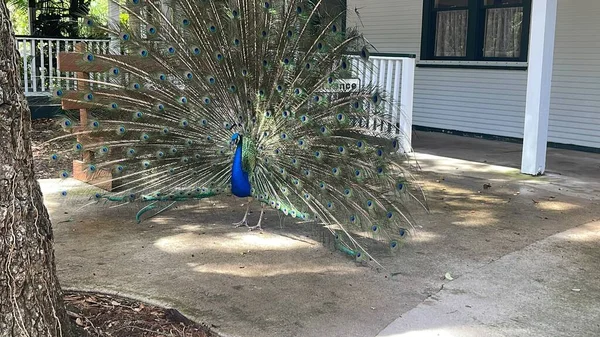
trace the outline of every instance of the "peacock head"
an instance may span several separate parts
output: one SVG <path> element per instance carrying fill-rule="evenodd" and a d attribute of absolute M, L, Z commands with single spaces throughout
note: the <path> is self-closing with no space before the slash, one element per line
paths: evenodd
<path fill-rule="evenodd" d="M 230 145 L 232 148 L 237 145 L 242 141 L 242 137 L 239 133 L 235 132 L 231 137 L 231 140 Z"/>

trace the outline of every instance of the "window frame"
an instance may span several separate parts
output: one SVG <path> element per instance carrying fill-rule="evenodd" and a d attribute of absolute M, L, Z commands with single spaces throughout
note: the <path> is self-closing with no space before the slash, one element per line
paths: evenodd
<path fill-rule="evenodd" d="M 421 42 L 421 60 L 426 61 L 467 61 L 471 63 L 479 61 L 486 62 L 513 62 L 518 63 L 527 62 L 528 58 L 529 36 L 531 16 L 531 0 L 523 0 L 523 18 L 521 38 L 520 55 L 518 58 L 499 57 L 484 57 L 486 10 L 492 8 L 501 8 L 522 7 L 509 4 L 493 5 L 484 5 L 483 0 L 468 0 L 468 7 L 442 8 L 434 8 L 435 0 L 423 0 L 423 14 Z M 452 11 L 455 10 L 468 10 L 467 36 L 466 57 L 446 56 L 435 56 L 436 28 L 436 13 L 442 11 Z"/>

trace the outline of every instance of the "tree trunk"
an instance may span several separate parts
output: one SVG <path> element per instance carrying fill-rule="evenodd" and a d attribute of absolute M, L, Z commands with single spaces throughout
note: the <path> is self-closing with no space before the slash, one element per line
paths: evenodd
<path fill-rule="evenodd" d="M 62 294 L 56 273 L 54 261 L 53 238 L 51 225 L 47 211 L 44 205 L 39 185 L 35 179 L 30 138 L 31 121 L 30 112 L 22 91 L 19 76 L 19 60 L 16 48 L 14 35 L 5 1 L 0 0 L 0 337 L 42 337 L 71 336 L 70 325 L 62 299 Z"/>

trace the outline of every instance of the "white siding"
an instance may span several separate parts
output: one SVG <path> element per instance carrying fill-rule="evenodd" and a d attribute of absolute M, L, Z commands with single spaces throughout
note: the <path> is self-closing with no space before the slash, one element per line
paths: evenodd
<path fill-rule="evenodd" d="M 600 0 L 559 0 L 555 49 L 555 56 L 553 76 L 550 119 L 549 140 L 553 142 L 580 145 L 600 148 Z"/>
<path fill-rule="evenodd" d="M 415 80 L 414 125 L 522 138 L 525 106 L 526 71 L 516 70 L 454 69 L 446 68 L 417 68 Z M 549 140 L 553 142 L 600 148 L 600 0 L 559 0 L 555 61 L 550 118 Z M 348 25 L 359 27 L 371 43 L 381 52 L 420 54 L 422 0 L 348 0 Z M 354 12 L 357 7 L 364 27 L 359 22 Z"/>
<path fill-rule="evenodd" d="M 523 136 L 526 86 L 526 71 L 515 71 L 479 69 L 419 68 L 418 67 L 415 78 L 414 119 L 415 125 L 454 130 L 522 138 Z"/>

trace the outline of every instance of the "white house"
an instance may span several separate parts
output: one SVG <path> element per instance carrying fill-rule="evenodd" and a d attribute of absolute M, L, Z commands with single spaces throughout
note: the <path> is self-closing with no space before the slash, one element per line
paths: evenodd
<path fill-rule="evenodd" d="M 348 11 L 347 26 L 357 26 L 380 53 L 407 53 L 417 55 L 417 67 L 415 75 L 413 120 L 415 127 L 442 131 L 524 139 L 523 172 L 532 174 L 543 173 L 545 166 L 546 136 L 551 145 L 572 147 L 597 152 L 600 147 L 600 1 L 592 0 L 347 0 Z"/>

